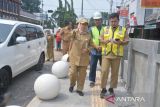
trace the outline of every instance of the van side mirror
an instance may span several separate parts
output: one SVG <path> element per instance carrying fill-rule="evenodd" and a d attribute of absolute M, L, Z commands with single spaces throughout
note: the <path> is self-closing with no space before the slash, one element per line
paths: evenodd
<path fill-rule="evenodd" d="M 28 38 L 24 37 L 20 36 L 22 37 L 17 37 L 16 39 L 16 43 L 20 43 L 18 44 L 23 43 L 27 41 L 27 39 Z"/>

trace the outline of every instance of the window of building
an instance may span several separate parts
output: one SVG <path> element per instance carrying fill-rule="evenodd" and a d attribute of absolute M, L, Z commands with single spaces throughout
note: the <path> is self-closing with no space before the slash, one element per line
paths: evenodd
<path fill-rule="evenodd" d="M 18 14 L 18 3 L 15 3 L 15 7 L 16 9 L 15 13 Z"/>
<path fill-rule="evenodd" d="M 3 2 L 3 8 L 6 12 L 7 10 L 7 1 L 5 0 Z"/>
<path fill-rule="evenodd" d="M 12 12 L 12 8 L 11 1 L 8 1 L 8 11 L 11 12 Z"/>
<path fill-rule="evenodd" d="M 3 0 L 0 0 L 0 9 L 3 9 Z"/>

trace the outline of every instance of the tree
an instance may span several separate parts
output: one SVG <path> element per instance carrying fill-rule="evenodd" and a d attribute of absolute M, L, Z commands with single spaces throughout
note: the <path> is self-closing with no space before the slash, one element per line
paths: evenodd
<path fill-rule="evenodd" d="M 22 0 L 22 7 L 21 8 L 26 11 L 31 13 L 36 12 L 40 12 L 40 4 L 41 4 L 40 0 Z"/>
<path fill-rule="evenodd" d="M 59 0 L 59 6 L 55 12 L 53 13 L 51 17 L 55 19 L 58 23 L 58 26 L 63 27 L 64 25 L 65 20 L 69 20 L 73 22 L 74 24 L 76 21 L 77 16 L 74 12 L 73 3 L 73 0 L 71 1 L 71 5 L 69 4 L 67 0 L 65 0 L 65 4 L 63 8 L 62 0 Z"/>
<path fill-rule="evenodd" d="M 49 28 L 54 29 L 55 26 L 56 28 L 56 26 L 53 22 L 52 24 L 52 20 L 50 18 L 49 20 L 45 20 L 44 23 L 45 27 L 44 25 L 44 28 Z"/>
<path fill-rule="evenodd" d="M 94 26 L 94 20 L 92 16 L 89 21 L 89 26 Z"/>
<path fill-rule="evenodd" d="M 102 17 L 104 21 L 103 25 L 104 23 L 105 25 L 107 20 L 108 22 L 109 17 L 108 12 L 102 12 Z"/>

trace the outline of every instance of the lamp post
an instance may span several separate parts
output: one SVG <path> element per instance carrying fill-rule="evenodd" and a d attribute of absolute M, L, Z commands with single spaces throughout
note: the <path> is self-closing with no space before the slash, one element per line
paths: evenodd
<path fill-rule="evenodd" d="M 110 15 L 112 13 L 113 1 L 114 0 L 111 0 L 110 3 Z"/>
<path fill-rule="evenodd" d="M 82 1 L 81 12 L 81 17 L 83 17 L 83 0 Z"/>

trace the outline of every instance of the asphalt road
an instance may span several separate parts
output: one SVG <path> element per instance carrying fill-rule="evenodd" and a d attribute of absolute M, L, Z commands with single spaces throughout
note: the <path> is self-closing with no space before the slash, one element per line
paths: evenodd
<path fill-rule="evenodd" d="M 49 73 L 51 73 L 51 68 L 53 64 L 53 62 L 49 61 L 51 62 L 46 62 L 44 65 L 43 69 L 40 71 L 36 71 L 32 69 L 30 69 L 22 73 L 13 79 L 12 84 L 10 86 L 8 91 L 11 93 L 11 98 L 8 104 L 9 105 L 18 105 L 24 107 L 30 102 L 35 95 L 34 90 L 34 83 L 37 77 L 38 77 L 42 74 Z M 62 55 L 60 52 L 55 52 L 55 60 L 60 60 L 60 59 Z"/>

